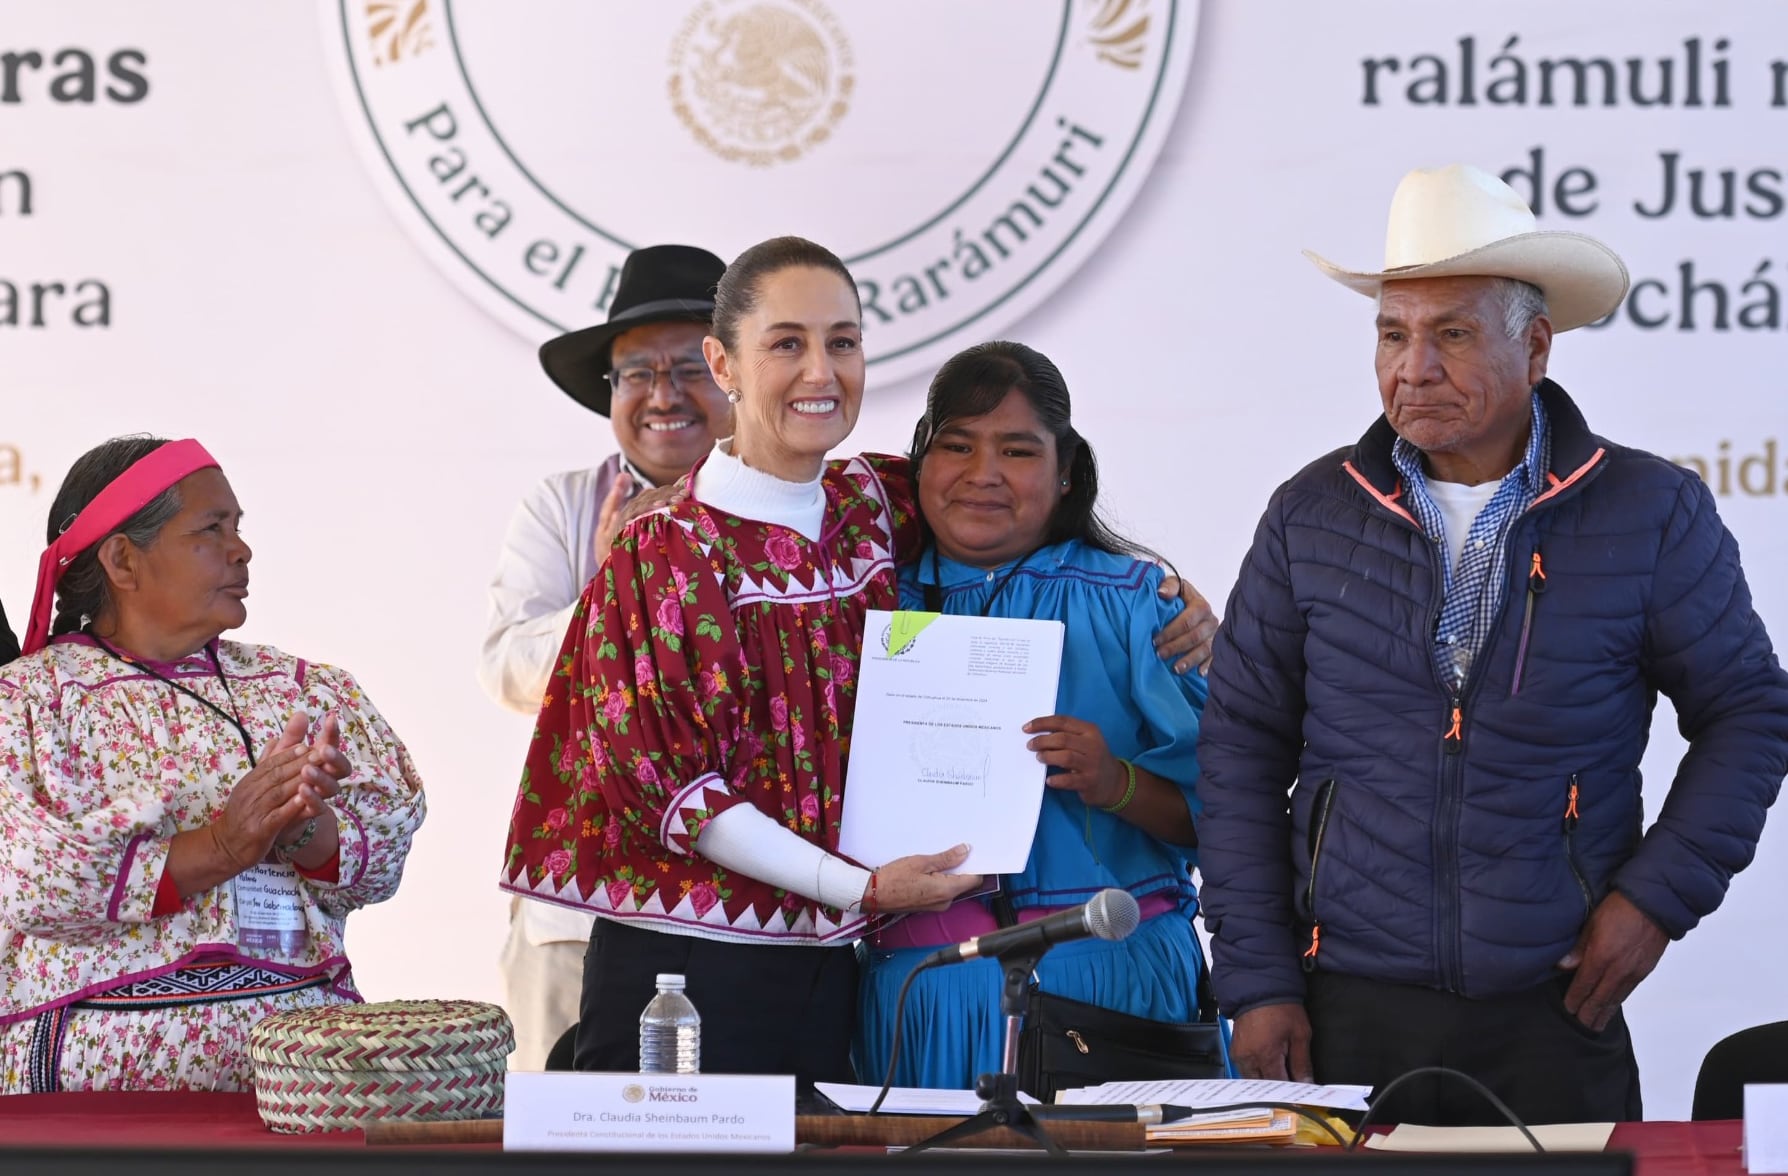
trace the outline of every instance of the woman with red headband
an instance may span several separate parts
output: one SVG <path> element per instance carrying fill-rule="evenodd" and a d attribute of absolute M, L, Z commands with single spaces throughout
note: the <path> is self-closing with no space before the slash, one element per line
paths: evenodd
<path fill-rule="evenodd" d="M 0 842 L 0 1092 L 250 1088 L 247 1032 L 260 1019 L 276 1011 L 358 1000 L 342 946 L 347 911 L 391 896 L 425 807 L 419 781 L 404 747 L 348 674 L 264 647 L 218 640 L 246 620 L 250 550 L 238 531 L 242 512 L 219 465 L 197 442 L 135 437 L 108 441 L 77 460 L 55 499 L 21 658 L 0 670 Z"/>

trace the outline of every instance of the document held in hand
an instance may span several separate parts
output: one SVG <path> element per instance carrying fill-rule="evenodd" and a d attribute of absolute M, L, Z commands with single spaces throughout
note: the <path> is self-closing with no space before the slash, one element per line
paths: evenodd
<path fill-rule="evenodd" d="M 939 852 L 966 841 L 973 849 L 961 873 L 991 874 L 1020 872 L 1028 859 L 1042 799 L 1046 769 L 1027 745 L 1023 724 L 1054 713 L 1064 631 L 1061 622 L 871 610 L 867 615 L 840 837 L 840 852 L 872 868 L 911 854 Z"/>

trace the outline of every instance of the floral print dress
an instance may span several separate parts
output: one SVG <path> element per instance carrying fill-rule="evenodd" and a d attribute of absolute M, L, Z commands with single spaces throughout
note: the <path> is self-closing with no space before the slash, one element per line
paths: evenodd
<path fill-rule="evenodd" d="M 349 674 L 268 648 L 225 641 L 180 662 L 143 664 L 219 708 L 220 714 L 77 634 L 0 669 L 0 1037 L 0 1094 L 47 1090 L 248 1089 L 252 1081 L 245 1043 L 252 1024 L 273 1011 L 358 1000 L 342 945 L 347 912 L 392 896 L 425 805 L 420 781 L 404 747 Z M 154 913 L 172 836 L 214 820 L 250 764 L 233 712 L 260 754 L 295 712 L 340 719 L 343 751 L 355 769 L 334 801 L 341 850 L 334 882 L 297 876 L 303 942 L 276 948 L 240 946 L 232 883 L 189 897 L 171 914 Z"/>
<path fill-rule="evenodd" d="M 783 526 L 729 516 L 692 499 L 629 524 L 577 606 L 533 736 L 513 815 L 502 883 L 509 890 L 614 918 L 719 940 L 813 944 L 848 942 L 862 931 L 864 919 L 727 870 L 700 856 L 701 831 L 712 818 L 734 805 L 751 804 L 812 844 L 836 853 L 860 648 L 866 612 L 898 607 L 893 555 L 916 539 L 909 466 L 902 459 L 866 455 L 826 467 L 823 533 L 816 543 Z"/>

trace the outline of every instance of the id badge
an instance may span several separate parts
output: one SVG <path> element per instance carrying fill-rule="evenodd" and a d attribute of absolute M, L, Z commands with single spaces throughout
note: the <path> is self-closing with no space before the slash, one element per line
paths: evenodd
<path fill-rule="evenodd" d="M 297 874 L 291 865 L 263 863 L 237 876 L 233 881 L 238 946 L 251 953 L 270 953 L 293 957 L 301 955 L 307 946 L 308 934 Z"/>

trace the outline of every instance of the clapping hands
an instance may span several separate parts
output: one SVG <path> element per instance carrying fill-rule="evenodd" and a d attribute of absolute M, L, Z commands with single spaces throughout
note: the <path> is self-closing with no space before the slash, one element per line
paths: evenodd
<path fill-rule="evenodd" d="M 328 801 L 338 794 L 342 782 L 352 775 L 353 767 L 342 750 L 339 720 L 333 715 L 325 716 L 313 729 L 307 715 L 294 714 L 278 737 L 267 746 L 256 766 L 234 787 L 221 815 L 208 827 L 217 852 L 235 874 L 264 860 L 276 844 L 297 840 L 309 822 L 329 813 Z"/>

